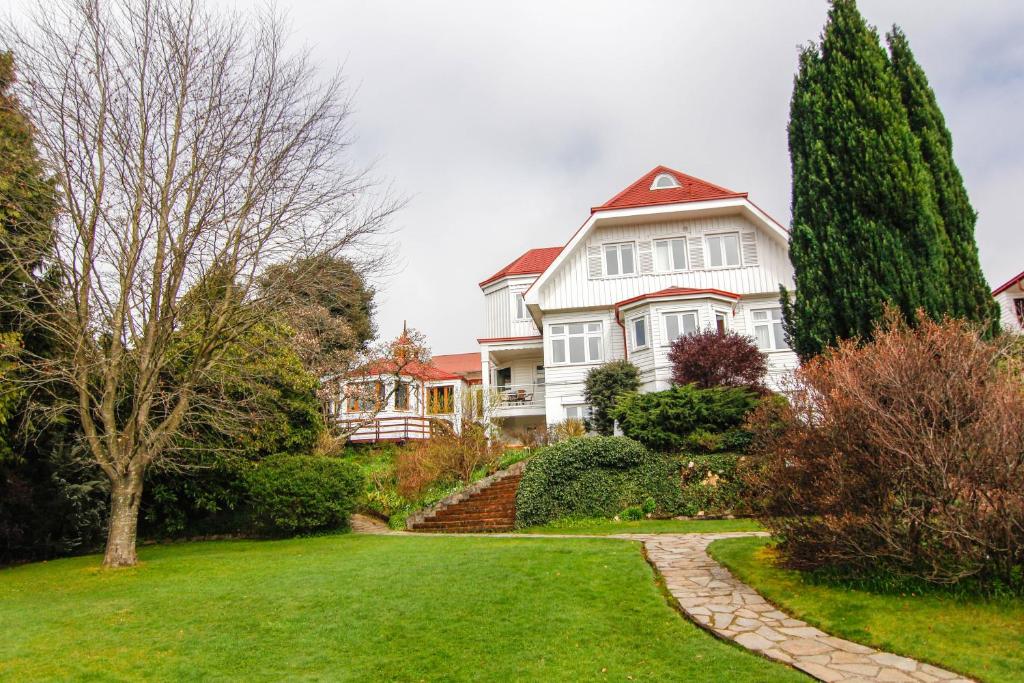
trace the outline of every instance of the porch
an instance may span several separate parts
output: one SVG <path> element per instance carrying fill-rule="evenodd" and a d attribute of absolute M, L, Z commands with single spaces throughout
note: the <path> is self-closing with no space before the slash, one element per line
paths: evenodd
<path fill-rule="evenodd" d="M 481 343 L 482 389 L 485 394 L 492 396 L 495 417 L 504 418 L 545 415 L 545 371 L 542 339 L 536 338 L 488 343 Z"/>

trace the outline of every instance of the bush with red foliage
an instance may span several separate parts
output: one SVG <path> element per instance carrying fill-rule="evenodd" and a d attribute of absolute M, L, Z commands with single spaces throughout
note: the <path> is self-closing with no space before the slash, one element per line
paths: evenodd
<path fill-rule="evenodd" d="M 673 381 L 680 385 L 694 383 L 701 388 L 726 387 L 746 387 L 761 392 L 765 391 L 763 381 L 767 371 L 766 355 L 759 350 L 750 338 L 732 331 L 724 332 L 710 330 L 681 336 L 673 343 L 669 352 L 669 358 L 673 368 Z"/>
<path fill-rule="evenodd" d="M 751 417 L 757 465 L 747 473 L 763 522 L 779 540 L 779 551 L 790 566 L 805 569 L 827 567 L 852 577 L 911 579 L 946 585 L 970 578 L 985 584 L 1024 588 L 1024 396 L 1020 358 L 1007 353 L 1009 340 L 984 341 L 969 323 L 950 320 L 939 323 L 921 318 L 913 329 L 891 312 L 869 343 L 842 342 L 838 348 L 805 364 L 798 373 L 799 386 L 790 403 L 764 402 Z"/>

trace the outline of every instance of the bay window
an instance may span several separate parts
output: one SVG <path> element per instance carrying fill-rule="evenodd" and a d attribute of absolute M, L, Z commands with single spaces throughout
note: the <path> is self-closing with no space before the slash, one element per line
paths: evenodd
<path fill-rule="evenodd" d="M 634 350 L 646 348 L 648 345 L 648 328 L 646 316 L 640 316 L 630 320 L 630 330 L 632 337 L 632 347 Z"/>
<path fill-rule="evenodd" d="M 666 343 L 670 344 L 683 335 L 696 333 L 698 325 L 698 317 L 696 311 L 683 311 L 667 313 L 663 315 Z"/>

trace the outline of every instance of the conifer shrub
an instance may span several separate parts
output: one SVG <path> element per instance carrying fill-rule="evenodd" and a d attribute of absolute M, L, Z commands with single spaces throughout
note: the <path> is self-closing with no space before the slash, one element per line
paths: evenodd
<path fill-rule="evenodd" d="M 1024 395 L 1020 360 L 1006 353 L 1009 341 L 984 342 L 975 326 L 955 319 L 937 323 L 920 316 L 913 329 L 892 309 L 870 343 L 841 342 L 836 349 L 804 365 L 797 375 L 802 387 L 792 395 L 792 404 L 764 403 L 750 419 L 755 432 L 755 465 L 747 475 L 760 518 L 779 540 L 779 551 L 789 565 L 801 569 L 823 569 L 865 579 L 884 577 L 949 585 L 967 579 L 987 585 L 1024 587 Z"/>
<path fill-rule="evenodd" d="M 625 437 L 597 437 L 569 439 L 543 449 L 527 465 L 518 489 L 516 505 L 517 527 L 533 526 L 564 518 L 611 517 L 628 508 L 634 507 L 669 513 L 679 507 L 678 463 L 670 457 L 652 452 L 636 441 Z"/>
<path fill-rule="evenodd" d="M 614 418 L 611 413 L 617 399 L 623 394 L 636 391 L 640 386 L 639 369 L 627 360 L 614 360 L 592 369 L 588 373 L 585 381 L 584 394 L 585 399 L 592 409 L 592 416 L 587 427 L 602 435 L 611 436 L 614 428 Z"/>
<path fill-rule="evenodd" d="M 350 516 L 363 490 L 364 482 L 359 468 L 352 463 L 332 458 L 311 456 L 283 455 L 268 457 L 254 466 L 247 474 L 248 495 L 254 522 L 259 530 L 270 535 L 289 535 L 347 528 Z"/>

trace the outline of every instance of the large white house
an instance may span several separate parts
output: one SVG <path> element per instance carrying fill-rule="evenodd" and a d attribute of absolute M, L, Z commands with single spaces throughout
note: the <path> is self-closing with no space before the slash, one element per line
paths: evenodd
<path fill-rule="evenodd" d="M 794 289 L 793 270 L 788 258 L 788 231 L 750 200 L 746 193 L 733 191 L 659 165 L 604 204 L 591 209 L 589 217 L 564 246 L 531 249 L 479 284 L 485 299 L 484 335 L 479 339 L 483 390 L 501 397 L 498 410 L 506 431 L 524 430 L 589 414 L 584 397 L 584 380 L 589 369 L 614 359 L 627 359 L 641 370 L 642 392 L 669 388 L 672 371 L 666 354 L 673 339 L 700 329 L 734 330 L 752 337 L 769 358 L 769 384 L 777 388 L 798 364 L 783 336 L 778 292 L 780 283 Z"/>

